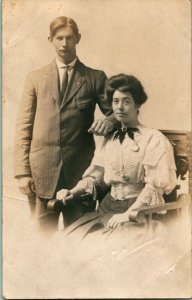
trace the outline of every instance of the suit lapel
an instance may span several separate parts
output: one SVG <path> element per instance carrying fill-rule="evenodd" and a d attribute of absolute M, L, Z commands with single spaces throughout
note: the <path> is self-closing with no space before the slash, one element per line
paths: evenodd
<path fill-rule="evenodd" d="M 85 81 L 85 66 L 79 61 L 78 60 L 74 68 L 74 72 L 73 73 L 64 97 L 61 107 L 62 108 L 66 105 L 77 92 L 83 84 Z"/>
<path fill-rule="evenodd" d="M 48 69 L 45 75 L 47 77 L 48 85 L 50 93 L 57 103 L 59 107 L 60 105 L 60 100 L 59 83 L 59 76 L 58 71 L 55 60 L 50 64 L 50 69 Z"/>

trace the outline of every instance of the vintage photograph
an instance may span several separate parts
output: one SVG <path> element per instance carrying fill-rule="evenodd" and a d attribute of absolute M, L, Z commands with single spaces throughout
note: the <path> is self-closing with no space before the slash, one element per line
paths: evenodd
<path fill-rule="evenodd" d="M 191 2 L 187 0 L 41 0 L 7 0 L 2 3 L 2 169 L 2 245 L 3 259 L 2 274 L 3 297 L 7 299 L 60 299 L 171 298 L 188 298 L 192 297 L 191 250 L 192 141 L 191 136 Z"/>

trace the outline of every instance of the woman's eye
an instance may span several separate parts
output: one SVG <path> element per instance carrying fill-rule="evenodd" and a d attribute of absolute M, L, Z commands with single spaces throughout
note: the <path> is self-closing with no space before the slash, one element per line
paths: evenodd
<path fill-rule="evenodd" d="M 113 99 L 113 103 L 117 104 L 118 102 L 118 100 L 117 99 Z"/>
<path fill-rule="evenodd" d="M 129 99 L 125 99 L 123 102 L 125 103 L 123 104 L 129 105 L 130 104 L 130 100 Z"/>

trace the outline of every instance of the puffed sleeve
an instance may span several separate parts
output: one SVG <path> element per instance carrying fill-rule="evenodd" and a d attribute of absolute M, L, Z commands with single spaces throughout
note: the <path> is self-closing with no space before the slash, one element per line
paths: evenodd
<path fill-rule="evenodd" d="M 104 137 L 98 145 L 95 150 L 94 156 L 91 163 L 91 166 L 99 166 L 104 168 L 105 158 L 105 153 L 106 145 L 108 141 L 108 137 Z"/>
<path fill-rule="evenodd" d="M 164 203 L 163 194 L 169 194 L 175 187 L 177 183 L 176 172 L 176 168 L 174 159 L 173 150 L 172 146 L 166 137 L 160 132 L 155 130 L 151 137 L 145 150 L 142 163 L 144 170 L 144 176 L 145 186 L 138 198 L 141 201 L 147 204 L 147 205 L 160 204 Z"/>
<path fill-rule="evenodd" d="M 96 148 L 91 164 L 84 173 L 82 177 L 82 180 L 79 181 L 76 187 L 78 188 L 82 188 L 87 192 L 92 193 L 94 188 L 95 183 L 99 184 L 102 187 L 100 188 L 105 188 L 105 184 L 103 179 L 104 177 L 104 163 L 105 147 L 107 142 L 107 138 L 103 138 L 99 145 Z"/>

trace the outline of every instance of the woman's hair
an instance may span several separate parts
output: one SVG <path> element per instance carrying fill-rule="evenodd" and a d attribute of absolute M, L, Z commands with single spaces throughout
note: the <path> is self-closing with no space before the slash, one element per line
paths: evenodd
<path fill-rule="evenodd" d="M 58 29 L 64 27 L 68 26 L 72 28 L 73 31 L 78 38 L 79 34 L 79 30 L 77 25 L 75 21 L 71 18 L 65 17 L 64 15 L 53 20 L 50 25 L 50 38 L 53 39 Z"/>
<path fill-rule="evenodd" d="M 117 90 L 123 92 L 129 92 L 132 96 L 136 104 L 140 106 L 141 105 L 147 100 L 147 96 L 141 83 L 137 78 L 131 75 L 119 74 L 114 76 L 113 76 L 106 80 L 105 91 L 105 97 L 112 102 L 114 92 Z"/>

